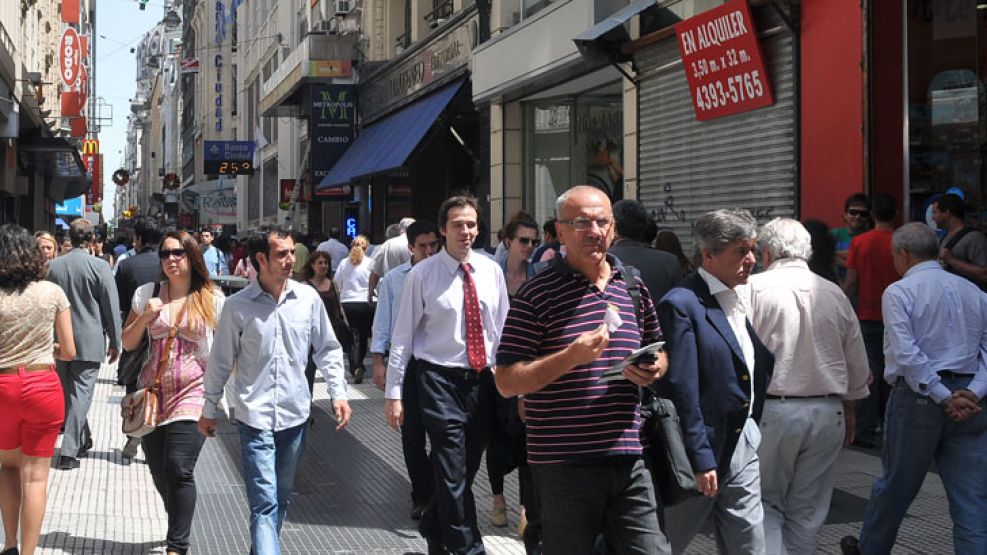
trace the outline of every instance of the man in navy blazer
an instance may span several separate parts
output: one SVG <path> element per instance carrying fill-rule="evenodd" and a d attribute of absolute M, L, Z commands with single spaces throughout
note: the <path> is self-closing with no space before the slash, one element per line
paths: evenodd
<path fill-rule="evenodd" d="M 669 369 L 664 379 L 654 385 L 659 394 L 672 400 L 680 417 L 686 449 L 702 495 L 665 509 L 666 533 L 674 553 L 682 553 L 707 521 L 712 522 L 720 552 L 747 555 L 765 553 L 757 448 L 760 442 L 759 421 L 775 357 L 762 345 L 751 326 L 745 299 L 734 289 L 745 284 L 755 264 L 756 220 L 745 210 L 718 210 L 703 215 L 695 223 L 695 236 L 702 262 L 699 270 L 665 295 L 658 305 L 658 314 L 669 357 Z"/>

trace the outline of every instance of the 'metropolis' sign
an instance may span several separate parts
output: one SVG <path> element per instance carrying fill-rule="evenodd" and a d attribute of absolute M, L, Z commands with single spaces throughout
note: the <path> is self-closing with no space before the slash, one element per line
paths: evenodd
<path fill-rule="evenodd" d="M 773 104 L 774 99 L 757 38 L 757 33 L 747 0 L 733 0 L 675 25 L 677 37 L 697 119 L 703 121 L 747 111 Z"/>

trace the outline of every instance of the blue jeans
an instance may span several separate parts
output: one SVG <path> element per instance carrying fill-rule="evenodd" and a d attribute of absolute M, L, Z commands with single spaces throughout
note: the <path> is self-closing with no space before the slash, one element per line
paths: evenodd
<path fill-rule="evenodd" d="M 983 463 L 987 458 L 987 409 L 959 424 L 946 416 L 944 410 L 931 399 L 913 392 L 903 380 L 899 380 L 892 390 L 885 423 L 885 439 L 882 451 L 883 474 L 874 484 L 860 536 L 860 552 L 865 555 L 889 553 L 908 508 L 921 486 L 932 461 L 936 462 L 948 499 L 953 525 L 954 553 L 987 553 L 987 483 L 984 477 Z M 944 377 L 941 382 L 952 391 L 966 387 L 973 376 Z M 947 546 L 937 546 L 933 551 L 945 551 Z"/>
<path fill-rule="evenodd" d="M 280 431 L 259 430 L 237 421 L 240 437 L 244 480 L 250 511 L 251 555 L 280 555 L 280 533 L 290 501 L 290 496 L 299 460 L 304 447 L 306 423 Z"/>

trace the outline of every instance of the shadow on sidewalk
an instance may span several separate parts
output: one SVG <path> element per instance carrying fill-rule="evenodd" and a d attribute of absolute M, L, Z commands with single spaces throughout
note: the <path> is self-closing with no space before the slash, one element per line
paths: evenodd
<path fill-rule="evenodd" d="M 144 555 L 150 553 L 157 548 L 161 548 L 162 554 L 167 543 L 163 540 L 150 541 L 139 543 L 130 543 L 111 540 L 73 535 L 63 531 L 56 531 L 42 534 L 39 543 L 39 548 L 46 549 L 53 548 L 64 549 L 73 554 L 81 554 L 85 553 L 100 554 L 106 553 Z"/>

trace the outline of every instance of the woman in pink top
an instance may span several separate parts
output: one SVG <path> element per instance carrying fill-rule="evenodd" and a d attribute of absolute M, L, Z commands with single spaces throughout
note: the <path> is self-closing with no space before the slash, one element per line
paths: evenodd
<path fill-rule="evenodd" d="M 151 349 L 139 380 L 139 387 L 150 387 L 155 383 L 161 363 L 159 395 L 159 424 L 155 430 L 142 438 L 142 445 L 155 486 L 164 502 L 168 517 L 167 550 L 168 555 L 186 553 L 196 499 L 194 468 L 204 440 L 197 427 L 204 402 L 203 379 L 214 329 L 225 299 L 219 289 L 211 282 L 198 244 L 187 232 L 166 232 L 158 250 L 165 282 L 147 284 L 137 289 L 123 333 L 123 348 L 134 351 L 139 345 L 145 330 L 151 334 Z M 154 296 L 155 284 L 159 289 L 158 296 Z"/>
<path fill-rule="evenodd" d="M 35 552 L 45 511 L 47 478 L 59 429 L 64 417 L 64 400 L 60 380 L 54 369 L 54 358 L 71 361 L 75 356 L 69 301 L 60 287 L 45 280 L 46 260 L 30 232 L 13 224 L 0 225 L 0 318 L 0 404 L 4 414 L 0 421 L 0 503 L 4 532 L 4 555 L 18 554 L 17 537 L 21 538 L 20 552 L 29 555 Z M 59 339 L 55 344 L 53 329 Z"/>

